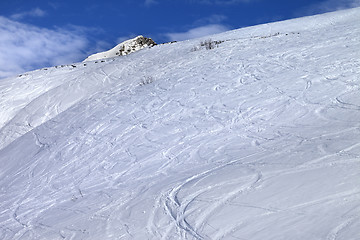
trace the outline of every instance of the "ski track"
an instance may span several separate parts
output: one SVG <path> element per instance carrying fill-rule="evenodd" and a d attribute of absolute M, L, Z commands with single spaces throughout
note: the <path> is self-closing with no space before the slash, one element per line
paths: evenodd
<path fill-rule="evenodd" d="M 212 36 L 216 40 L 223 40 L 216 49 L 191 51 L 201 40 L 195 40 L 154 47 L 124 57 L 39 70 L 0 83 L 0 209 L 0 239 L 249 239 L 319 239 L 336 240 L 360 238 L 357 228 L 360 223 L 359 201 L 360 125 L 359 77 L 360 72 L 359 49 L 360 24 L 354 22 L 359 16 L 359 8 L 337 13 L 259 26 Z"/>

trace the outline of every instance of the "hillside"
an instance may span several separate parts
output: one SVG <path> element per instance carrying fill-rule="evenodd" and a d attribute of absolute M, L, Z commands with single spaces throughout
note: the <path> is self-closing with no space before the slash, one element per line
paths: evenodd
<path fill-rule="evenodd" d="M 316 239 L 339 240 L 360 239 L 360 94 L 360 8 L 240 29 L 199 39 L 145 48 L 129 55 L 38 70 L 0 81 L 0 239 L 202 239 L 291 240 Z"/>

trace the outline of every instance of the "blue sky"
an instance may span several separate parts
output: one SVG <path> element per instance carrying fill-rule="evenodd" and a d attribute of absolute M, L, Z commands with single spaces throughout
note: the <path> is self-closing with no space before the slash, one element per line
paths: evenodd
<path fill-rule="evenodd" d="M 109 49 L 122 41 L 141 34 L 154 39 L 157 43 L 194 38 L 238 28 L 332 11 L 342 9 L 360 6 L 360 0 L 218 0 L 75 0 L 71 1 L 65 0 L 58 1 L 40 0 L 1 0 L 0 5 L 0 78 L 2 78 L 33 69 L 81 61 L 90 54 Z"/>

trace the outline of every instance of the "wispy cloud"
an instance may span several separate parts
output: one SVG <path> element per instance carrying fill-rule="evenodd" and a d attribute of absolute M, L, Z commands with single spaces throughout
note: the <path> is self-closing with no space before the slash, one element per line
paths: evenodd
<path fill-rule="evenodd" d="M 78 29 L 74 30 L 74 28 L 62 29 L 57 29 L 53 30 L 25 24 L 0 16 L 0 78 L 2 78 L 26 71 L 42 67 L 74 62 L 84 58 L 84 51 L 88 44 L 86 37 Z"/>
<path fill-rule="evenodd" d="M 224 24 L 224 21 L 228 18 L 224 15 L 218 14 L 214 14 L 207 17 L 204 17 L 197 20 L 189 27 L 187 27 L 188 30 L 180 32 L 171 32 L 164 34 L 165 38 L 166 38 L 170 41 L 181 41 L 195 38 L 199 38 L 204 36 L 211 35 L 223 32 L 230 30 L 230 28 L 228 25 Z"/>
<path fill-rule="evenodd" d="M 214 14 L 208 17 L 205 17 L 198 20 L 193 24 L 198 26 L 211 24 L 219 24 L 227 20 L 227 16 L 219 14 Z"/>
<path fill-rule="evenodd" d="M 185 40 L 202 37 L 205 36 L 220 33 L 229 30 L 229 28 L 224 25 L 218 24 L 211 24 L 206 26 L 196 27 L 191 29 L 185 32 L 180 32 L 168 33 L 164 35 L 171 41 L 180 41 Z"/>
<path fill-rule="evenodd" d="M 149 6 L 153 5 L 158 4 L 158 1 L 156 0 L 145 0 L 144 4 L 145 6 Z"/>
<path fill-rule="evenodd" d="M 360 7 L 360 0 L 325 0 L 319 3 L 313 4 L 301 10 L 296 13 L 297 16 L 307 15 L 311 15 L 316 14 L 328 12 L 345 9 L 357 7 Z"/>
<path fill-rule="evenodd" d="M 39 8 L 35 8 L 28 11 L 22 12 L 11 15 L 10 18 L 14 20 L 19 20 L 23 19 L 27 17 L 42 17 L 46 15 L 46 12 Z"/>

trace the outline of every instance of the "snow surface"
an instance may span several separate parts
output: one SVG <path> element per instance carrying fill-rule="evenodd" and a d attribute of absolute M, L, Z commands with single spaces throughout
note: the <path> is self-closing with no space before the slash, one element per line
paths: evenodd
<path fill-rule="evenodd" d="M 37 70 L 18 77 L 1 80 L 0 86 L 0 239 L 245 239 L 249 240 L 360 239 L 360 8 L 241 29 L 201 39 L 156 46 L 124 57 Z M 218 43 L 214 49 L 208 50 L 199 43 L 210 38 Z"/>

